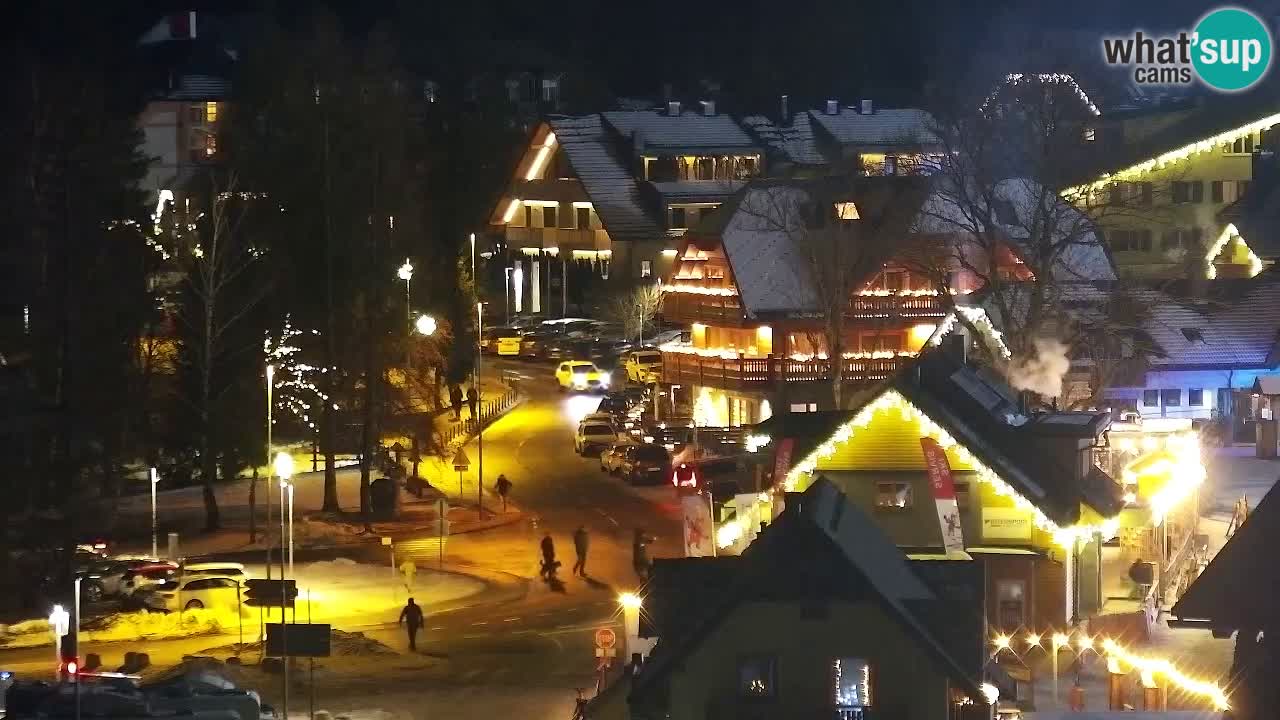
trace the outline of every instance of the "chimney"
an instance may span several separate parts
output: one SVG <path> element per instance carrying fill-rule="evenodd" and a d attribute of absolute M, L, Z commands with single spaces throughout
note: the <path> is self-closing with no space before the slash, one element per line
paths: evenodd
<path fill-rule="evenodd" d="M 785 94 L 780 96 L 780 124 L 784 124 L 788 123 L 790 118 L 789 107 L 789 96 Z"/>
<path fill-rule="evenodd" d="M 826 102 L 825 114 L 830 115 L 839 115 L 839 104 L 837 100 L 833 99 L 828 99 Z"/>
<path fill-rule="evenodd" d="M 703 115 L 709 117 L 716 115 L 716 105 L 714 100 L 701 100 L 700 104 Z"/>
<path fill-rule="evenodd" d="M 671 83 L 663 83 L 662 88 L 662 96 L 664 104 L 670 102 L 673 94 L 673 87 Z"/>
<path fill-rule="evenodd" d="M 874 104 L 871 99 L 863 99 L 860 104 L 861 106 L 861 114 L 866 115 L 870 115 L 875 114 Z"/>
<path fill-rule="evenodd" d="M 967 364 L 967 354 L 968 342 L 963 331 L 957 330 L 949 333 L 943 337 L 941 344 L 942 353 L 963 365 Z"/>
<path fill-rule="evenodd" d="M 666 105 L 666 111 L 668 116 L 676 117 L 680 115 L 681 111 L 681 103 L 678 101 L 668 101 Z"/>

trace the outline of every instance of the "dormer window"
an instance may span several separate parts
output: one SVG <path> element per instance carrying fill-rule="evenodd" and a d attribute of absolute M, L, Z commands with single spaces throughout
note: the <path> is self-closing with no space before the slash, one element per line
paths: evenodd
<path fill-rule="evenodd" d="M 1188 341 L 1194 343 L 1205 344 L 1206 342 L 1202 332 L 1196 328 L 1181 328 L 1181 332 Z"/>

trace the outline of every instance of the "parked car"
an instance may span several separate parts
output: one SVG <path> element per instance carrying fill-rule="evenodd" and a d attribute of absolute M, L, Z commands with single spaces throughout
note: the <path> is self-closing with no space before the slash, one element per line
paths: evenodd
<path fill-rule="evenodd" d="M 509 337 L 514 333 L 518 334 L 519 330 L 508 327 L 494 327 L 485 329 L 482 334 L 480 340 L 480 348 L 482 353 L 490 354 L 494 354 L 498 353 L 499 338 L 504 337 Z"/>
<path fill-rule="evenodd" d="M 527 359 L 539 359 L 545 356 L 548 342 L 555 339 L 556 335 L 546 332 L 532 332 L 523 336 L 521 343 L 520 356 Z"/>
<path fill-rule="evenodd" d="M 635 404 L 621 393 L 608 393 L 601 401 L 596 410 L 597 413 L 606 413 L 615 418 L 627 416 Z"/>
<path fill-rule="evenodd" d="M 250 577 L 242 563 L 215 561 L 215 562 L 207 562 L 186 564 L 180 567 L 180 575 L 184 578 L 196 576 L 213 576 L 228 577 L 236 579 L 242 583 Z"/>
<path fill-rule="evenodd" d="M 180 610 L 205 609 L 237 609 L 239 601 L 240 583 L 236 578 L 215 576 L 196 575 L 177 579 L 170 579 L 141 591 L 139 598 L 143 605 L 149 609 L 172 612 Z"/>
<path fill-rule="evenodd" d="M 661 378 L 662 364 L 662 355 L 659 351 L 651 349 L 633 350 L 627 354 L 624 367 L 629 381 L 646 385 L 658 382 Z"/>
<path fill-rule="evenodd" d="M 673 342 L 687 344 L 691 342 L 691 334 L 690 330 L 675 329 L 671 330 L 660 331 L 652 337 L 645 339 L 655 347 L 660 347 L 664 344 Z"/>
<path fill-rule="evenodd" d="M 80 564 L 75 575 L 81 581 L 80 588 L 81 597 L 86 602 L 93 603 L 98 602 L 107 597 L 112 597 L 120 594 L 123 587 L 124 577 L 131 567 L 127 562 L 108 559 L 103 559 Z"/>
<path fill-rule="evenodd" d="M 627 454 L 619 468 L 619 474 L 633 484 L 661 484 L 670 472 L 671 460 L 669 453 L 662 445 L 647 444 L 637 445 L 635 450 Z"/>
<path fill-rule="evenodd" d="M 628 440 L 621 440 L 613 443 L 602 451 L 600 457 L 600 465 L 602 471 L 612 474 L 618 472 L 624 459 L 628 453 L 635 449 L 638 445 Z"/>
<path fill-rule="evenodd" d="M 599 369 L 595 364 L 589 361 L 571 360 L 560 363 L 555 372 L 555 377 L 559 388 L 563 391 L 567 390 L 597 392 L 605 392 L 609 388 L 610 378 L 608 373 Z"/>
<path fill-rule="evenodd" d="M 598 452 L 611 445 L 618 440 L 618 435 L 612 425 L 608 423 L 595 421 L 580 424 L 575 437 L 575 451 L 580 455 L 586 455 L 592 452 Z"/>
<path fill-rule="evenodd" d="M 155 562 L 129 569 L 123 576 L 120 593 L 122 597 L 129 598 L 141 590 L 173 578 L 177 576 L 177 567 L 174 563 L 162 562 Z"/>
<path fill-rule="evenodd" d="M 501 328 L 494 336 L 496 345 L 495 352 L 498 356 L 511 357 L 520 356 L 523 335 L 520 330 L 513 328 Z"/>

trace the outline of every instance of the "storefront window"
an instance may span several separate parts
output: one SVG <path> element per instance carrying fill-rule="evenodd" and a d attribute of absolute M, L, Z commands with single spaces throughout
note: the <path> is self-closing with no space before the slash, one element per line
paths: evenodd
<path fill-rule="evenodd" d="M 776 657 L 768 655 L 766 656 L 754 656 L 741 659 L 738 664 L 738 684 L 739 694 L 744 697 L 762 699 L 773 699 L 776 695 Z"/>
<path fill-rule="evenodd" d="M 912 488 L 910 483 L 904 482 L 890 481 L 890 482 L 877 482 L 877 496 L 876 505 L 878 509 L 904 509 L 912 507 L 913 503 Z"/>
<path fill-rule="evenodd" d="M 871 707 L 870 682 L 870 668 L 867 659 L 854 657 L 842 657 L 834 659 L 832 665 L 834 700 L 837 709 L 849 709 Z"/>

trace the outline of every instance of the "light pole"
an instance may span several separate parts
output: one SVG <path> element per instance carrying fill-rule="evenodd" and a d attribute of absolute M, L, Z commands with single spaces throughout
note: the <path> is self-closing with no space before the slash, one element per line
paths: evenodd
<path fill-rule="evenodd" d="M 510 289 L 511 287 L 511 273 L 513 269 L 509 266 L 504 268 L 505 311 L 506 325 L 510 327 L 511 321 Z"/>
<path fill-rule="evenodd" d="M 414 269 L 407 257 L 405 261 L 400 267 L 397 272 L 397 276 L 405 282 L 406 298 L 406 317 L 407 323 L 406 327 L 407 331 L 411 333 L 413 327 L 410 290 L 410 283 Z M 406 343 L 405 360 L 406 388 L 409 370 L 411 362 L 409 342 Z"/>
<path fill-rule="evenodd" d="M 281 554 L 281 575 L 282 579 L 293 576 L 293 529 L 292 525 L 293 505 L 293 485 L 289 482 L 294 470 L 292 457 L 288 453 L 281 451 L 274 457 L 273 466 L 276 475 L 280 481 L 281 533 L 282 545 L 286 537 L 285 516 L 286 488 L 288 496 L 288 562 L 289 576 L 285 575 L 284 553 Z"/>
<path fill-rule="evenodd" d="M 151 499 L 152 540 L 151 549 L 151 558 L 158 559 L 157 501 L 157 496 L 158 474 L 156 468 L 152 467 L 150 471 Z"/>
<path fill-rule="evenodd" d="M 473 290 L 478 296 L 478 286 L 476 278 L 476 256 L 475 252 L 476 242 L 475 233 L 470 233 L 469 237 L 471 257 L 471 276 L 473 284 Z"/>
<path fill-rule="evenodd" d="M 266 428 L 266 458 L 268 462 L 268 473 L 266 490 L 266 524 L 264 532 L 266 548 L 266 559 L 267 579 L 271 579 L 272 572 L 271 568 L 272 542 L 270 537 L 272 500 L 272 494 L 270 490 L 270 481 L 273 475 L 270 463 L 272 458 L 273 405 L 272 400 L 274 369 L 274 365 L 268 364 L 266 370 L 267 421 Z"/>
<path fill-rule="evenodd" d="M 477 329 L 475 349 L 475 387 L 477 394 L 477 407 L 481 412 L 481 419 L 478 424 L 477 448 L 478 452 L 477 483 L 478 517 L 483 520 L 483 502 L 482 498 L 483 480 L 483 434 L 484 430 L 483 409 L 483 399 L 481 387 L 481 355 L 479 341 L 483 331 L 483 303 L 477 301 L 476 305 L 477 317 Z"/>

